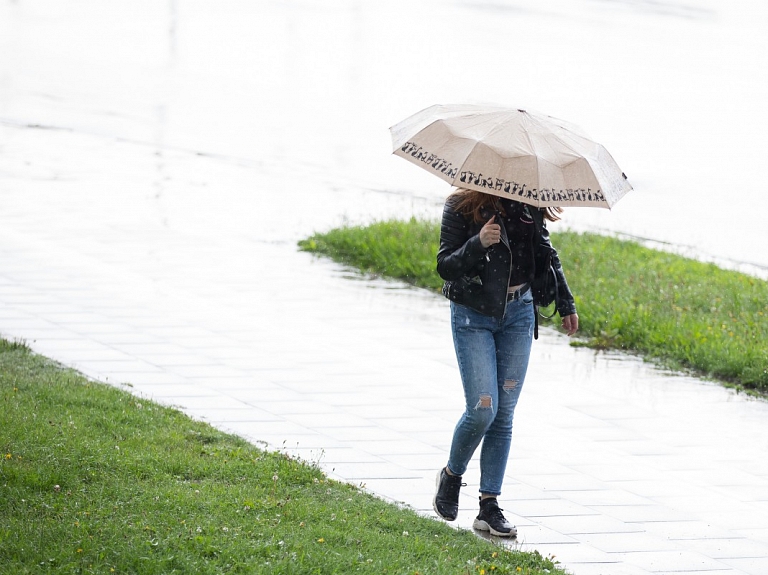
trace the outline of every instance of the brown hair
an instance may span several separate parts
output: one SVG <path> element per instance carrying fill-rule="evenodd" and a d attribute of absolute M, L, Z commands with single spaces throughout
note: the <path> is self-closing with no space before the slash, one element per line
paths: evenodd
<path fill-rule="evenodd" d="M 459 188 L 453 193 L 451 197 L 455 198 L 454 209 L 463 215 L 472 217 L 473 221 L 477 223 L 483 223 L 483 219 L 480 212 L 485 207 L 501 212 L 503 216 L 506 215 L 500 201 L 501 197 L 477 191 L 464 188 Z M 560 207 L 546 207 L 544 208 L 539 208 L 542 212 L 545 219 L 552 222 L 560 220 L 560 215 L 564 210 Z"/>

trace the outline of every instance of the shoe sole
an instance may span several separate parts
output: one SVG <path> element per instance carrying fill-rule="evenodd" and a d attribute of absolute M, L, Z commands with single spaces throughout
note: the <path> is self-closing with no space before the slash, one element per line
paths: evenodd
<path fill-rule="evenodd" d="M 455 521 L 456 517 L 451 518 L 443 516 L 439 511 L 437 507 L 437 502 L 436 500 L 437 496 L 437 492 L 439 487 L 442 470 L 437 472 L 436 480 L 436 484 L 435 495 L 433 498 L 433 508 L 436 514 L 441 518 L 446 521 Z"/>
<path fill-rule="evenodd" d="M 473 528 L 480 531 L 486 531 L 495 536 L 502 537 L 517 537 L 517 529 L 513 526 L 509 532 L 501 532 L 496 530 L 489 524 L 483 520 L 475 519 L 473 523 Z"/>

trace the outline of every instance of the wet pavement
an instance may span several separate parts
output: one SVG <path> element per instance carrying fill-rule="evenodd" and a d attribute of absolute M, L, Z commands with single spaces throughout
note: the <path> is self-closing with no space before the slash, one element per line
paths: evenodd
<path fill-rule="evenodd" d="M 299 109 L 284 131 L 278 129 L 288 107 L 270 74 L 240 79 L 243 66 L 265 64 L 243 48 L 245 39 L 263 48 L 229 12 L 203 22 L 206 9 L 195 3 L 142 4 L 147 13 L 124 7 L 119 28 L 97 3 L 82 1 L 65 14 L 45 2 L 3 4 L 4 41 L 0 93 L 0 335 L 26 340 L 35 350 L 94 377 L 172 406 L 256 442 L 316 462 L 329 474 L 430 515 L 435 471 L 446 462 L 451 433 L 463 404 L 444 298 L 394 282 L 362 277 L 338 265 L 298 251 L 295 242 L 315 230 L 397 215 L 439 217 L 445 190 L 402 162 L 389 177 L 372 150 L 387 146 L 385 113 L 366 119 L 344 88 L 365 74 L 364 61 L 349 55 L 349 67 L 334 73 L 337 89 L 318 95 L 313 109 Z M 768 403 L 745 398 L 712 383 L 655 369 L 635 358 L 570 347 L 564 335 L 545 328 L 533 349 L 531 366 L 517 413 L 511 457 L 501 505 L 521 533 L 514 545 L 553 556 L 576 575 L 633 575 L 661 573 L 765 574 L 768 567 Z M 348 42 L 370 55 L 364 33 L 376 21 L 356 4 L 332 3 L 322 9 L 308 5 L 296 24 L 302 32 L 311 15 L 335 10 L 350 22 Z M 478 468 L 475 461 L 466 474 L 458 526 L 469 529 L 477 507 Z M 68 24 L 79 18 L 102 25 L 101 34 L 82 24 L 79 37 L 101 42 L 103 53 L 67 42 Z M 287 144 L 297 125 L 327 104 L 328 116 L 312 124 L 294 151 Z M 356 123 L 320 146 L 319 129 L 341 125 L 340 108 L 351 109 Z M 143 54 L 118 49 L 141 33 L 161 47 Z M 35 40 L 47 33 L 67 47 L 47 61 Z M 318 81 L 320 72 L 288 55 L 279 64 Z M 223 84 L 215 120 L 206 110 L 214 98 L 200 87 L 215 80 Z M 231 32 L 232 45 L 201 41 L 203 30 Z M 251 116 L 241 114 L 257 96 L 263 100 Z M 291 20 L 273 3 L 287 34 Z M 175 12 L 196 9 L 196 17 L 174 19 Z M 381 142 L 355 145 L 380 130 Z M 362 93 L 371 94 L 377 85 L 361 80 Z M 240 66 L 221 66 L 236 53 Z M 640 206 L 637 221 L 653 209 Z"/>

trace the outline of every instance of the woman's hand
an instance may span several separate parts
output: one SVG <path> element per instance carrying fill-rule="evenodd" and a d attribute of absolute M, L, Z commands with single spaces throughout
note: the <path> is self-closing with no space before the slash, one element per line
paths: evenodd
<path fill-rule="evenodd" d="M 479 233 L 481 244 L 486 249 L 495 244 L 500 242 L 501 229 L 499 224 L 494 223 L 495 218 L 495 214 L 482 228 Z"/>
<path fill-rule="evenodd" d="M 571 314 L 562 318 L 562 327 L 566 332 L 568 336 L 574 335 L 578 330 L 579 323 L 579 319 L 577 314 Z"/>

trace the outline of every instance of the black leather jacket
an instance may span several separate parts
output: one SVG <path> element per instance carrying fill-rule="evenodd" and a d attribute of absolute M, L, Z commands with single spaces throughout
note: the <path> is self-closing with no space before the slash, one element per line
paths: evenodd
<path fill-rule="evenodd" d="M 501 225 L 501 242 L 486 250 L 480 242 L 479 233 L 485 223 L 477 223 L 455 211 L 453 198 L 449 198 L 444 208 L 441 226 L 440 245 L 437 257 L 437 272 L 445 281 L 443 292 L 446 297 L 486 315 L 502 319 L 506 310 L 507 294 L 511 268 L 511 253 L 505 227 Z M 558 281 L 558 312 L 561 317 L 576 313 L 574 298 L 567 284 L 559 257 L 555 253 L 552 262 Z M 545 226 L 542 211 L 531 207 L 530 212 L 536 224 L 536 231 L 531 249 L 537 249 L 541 246 L 551 247 L 548 231 Z M 488 209 L 481 212 L 483 222 L 487 222 L 495 213 Z"/>

